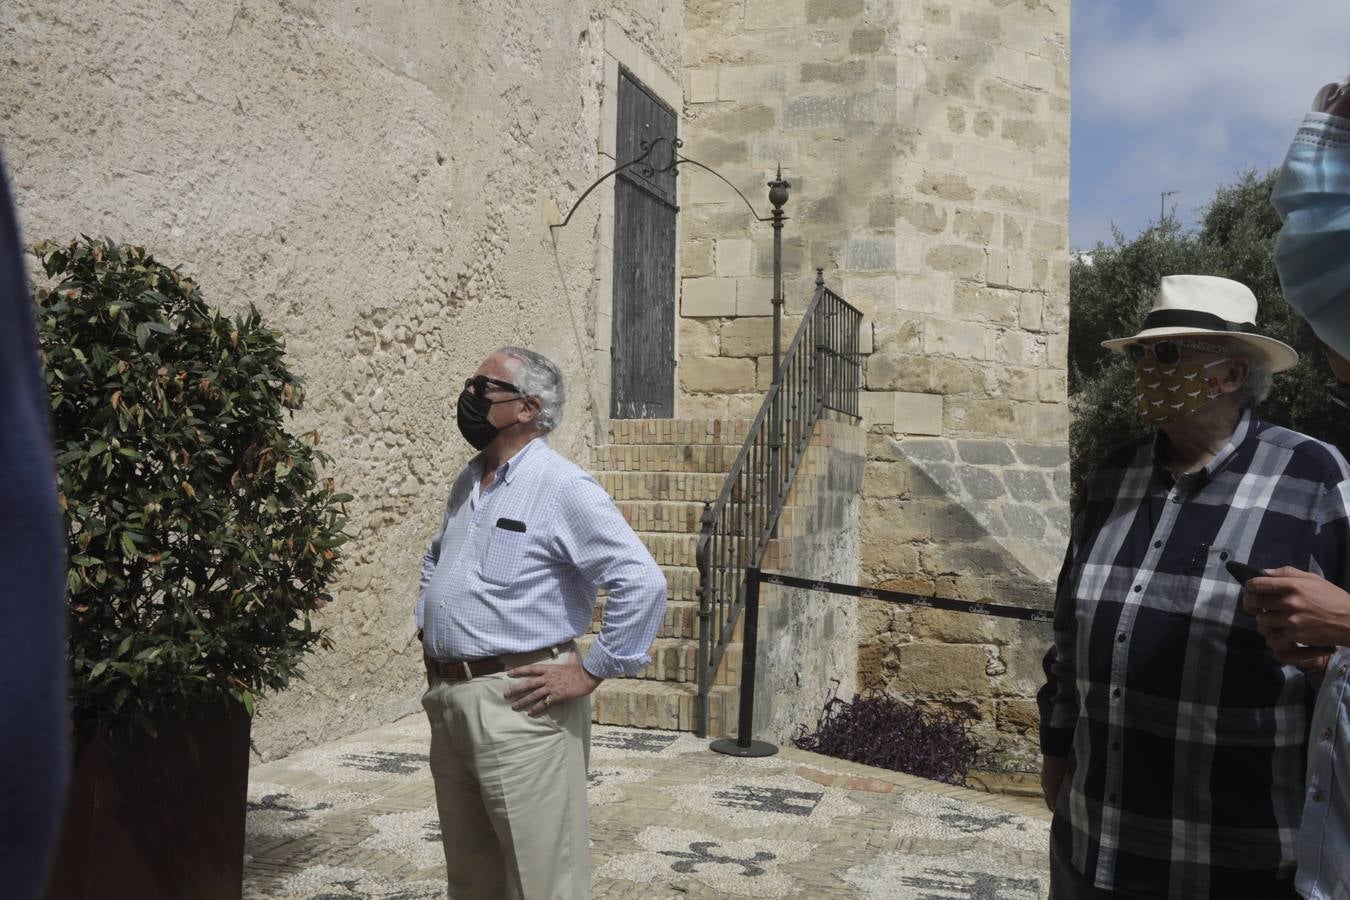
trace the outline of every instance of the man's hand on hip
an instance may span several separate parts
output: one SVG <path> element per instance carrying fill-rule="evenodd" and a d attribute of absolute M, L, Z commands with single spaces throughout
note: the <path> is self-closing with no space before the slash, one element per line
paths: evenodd
<path fill-rule="evenodd" d="M 532 716 L 540 716 L 551 706 L 569 700 L 586 696 L 593 692 L 603 680 L 587 672 L 581 664 L 579 656 L 574 655 L 570 661 L 556 664 L 536 664 L 519 667 L 508 671 L 509 677 L 516 679 L 504 693 L 515 710 L 526 710 Z"/>

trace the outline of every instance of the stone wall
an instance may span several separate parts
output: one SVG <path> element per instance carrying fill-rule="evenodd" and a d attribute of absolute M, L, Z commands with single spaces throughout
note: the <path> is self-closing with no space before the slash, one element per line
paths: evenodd
<path fill-rule="evenodd" d="M 418 708 L 420 652 L 411 635 L 419 560 L 439 520 L 449 482 L 470 454 L 450 416 L 457 388 L 487 352 L 506 342 L 529 345 L 557 359 L 568 376 L 571 400 L 555 446 L 581 460 L 605 416 L 609 255 L 603 204 L 590 203 L 562 233 L 547 227 L 608 164 L 613 142 L 613 76 L 620 62 L 679 93 L 679 0 L 491 0 L 470 4 L 422 0 L 322 3 L 311 0 L 91 0 L 77 4 L 8 0 L 0 6 L 0 134 L 26 238 L 66 240 L 84 232 L 136 243 L 194 273 L 209 301 L 234 310 L 254 302 L 287 337 L 292 366 L 308 383 L 308 403 L 295 428 L 320 430 L 339 485 L 354 495 L 348 564 L 323 621 L 338 649 L 311 657 L 304 681 L 262 705 L 253 734 L 265 758 L 387 721 Z"/>
<path fill-rule="evenodd" d="M 788 312 L 800 311 L 809 297 L 812 267 L 825 267 L 827 281 L 866 313 L 868 460 L 861 523 L 862 582 L 935 590 L 965 598 L 1046 605 L 1066 528 L 1066 354 L 1068 307 L 1068 0 L 686 0 L 686 153 L 720 170 L 765 212 L 765 184 L 779 163 L 792 186 L 785 240 Z M 681 375 L 683 409 L 710 415 L 745 414 L 768 379 L 771 234 L 724 185 L 689 168 L 683 180 Z M 1048 636 L 990 624 L 932 625 L 895 611 L 876 611 L 862 624 L 860 678 L 880 679 L 903 695 L 949 703 L 975 715 L 991 750 L 1015 749 L 1025 734 L 1036 665 Z"/>
<path fill-rule="evenodd" d="M 782 744 L 788 742 L 801 724 L 814 725 L 825 700 L 836 683 L 846 692 L 857 680 L 859 608 L 854 598 L 763 584 L 755 689 L 754 736 Z M 764 560 L 764 570 L 851 584 L 857 582 L 860 496 L 865 460 L 865 432 L 855 424 L 841 419 L 825 419 L 818 423 L 786 504 L 778 534 Z"/>

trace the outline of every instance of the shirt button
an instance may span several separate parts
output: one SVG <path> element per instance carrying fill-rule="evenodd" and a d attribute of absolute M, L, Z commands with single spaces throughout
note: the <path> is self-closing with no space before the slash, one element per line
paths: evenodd
<path fill-rule="evenodd" d="M 1153 545 L 1154 549 L 1161 548 L 1162 546 L 1162 542 L 1160 541 L 1155 541 Z"/>
<path fill-rule="evenodd" d="M 1142 585 L 1136 585 L 1133 587 L 1133 591 L 1137 593 L 1142 591 L 1143 590 Z"/>
<path fill-rule="evenodd" d="M 1332 728 L 1327 728 L 1323 731 L 1321 736 L 1322 740 L 1331 740 L 1333 733 Z"/>
<path fill-rule="evenodd" d="M 1117 637 L 1117 641 L 1120 643 L 1126 642 L 1126 634 L 1120 633 Z"/>
<path fill-rule="evenodd" d="M 1112 692 L 1112 696 L 1117 698 L 1121 696 L 1121 688 L 1115 688 Z"/>
<path fill-rule="evenodd" d="M 1323 798 L 1323 792 L 1319 790 L 1315 790 L 1312 794 L 1311 799 L 1315 802 L 1322 802 Z"/>
<path fill-rule="evenodd" d="M 1338 669 L 1338 675 L 1344 676 L 1347 672 L 1348 667 L 1345 665 L 1341 665 Z"/>

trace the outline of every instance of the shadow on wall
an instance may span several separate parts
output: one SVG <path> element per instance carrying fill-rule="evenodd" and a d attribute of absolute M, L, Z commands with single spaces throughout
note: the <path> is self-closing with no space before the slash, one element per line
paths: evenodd
<path fill-rule="evenodd" d="M 890 590 L 1052 610 L 1053 581 L 1068 540 L 1068 481 L 1064 446 L 938 439 L 892 439 L 872 434 L 862 537 L 862 581 Z M 902 698 L 939 704 L 969 717 L 985 752 L 982 768 L 1023 769 L 1034 763 L 1035 692 L 1041 683 L 1040 657 L 1053 638 L 1050 625 L 868 601 L 861 609 L 858 687 L 878 682 Z"/>

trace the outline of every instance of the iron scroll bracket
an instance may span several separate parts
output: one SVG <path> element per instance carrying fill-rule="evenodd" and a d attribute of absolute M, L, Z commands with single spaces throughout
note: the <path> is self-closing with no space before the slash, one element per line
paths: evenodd
<path fill-rule="evenodd" d="M 597 178 L 576 200 L 561 223 L 550 225 L 550 229 L 560 229 L 566 227 L 577 210 L 590 194 L 604 182 L 622 171 L 636 167 L 644 179 L 651 179 L 657 174 L 671 172 L 678 176 L 680 165 L 691 165 L 710 173 L 732 189 L 747 207 L 756 221 L 763 222 L 773 221 L 773 216 L 761 216 L 741 191 L 717 171 L 698 161 L 684 156 L 679 152 L 683 145 L 682 139 L 658 136 L 654 141 L 640 141 L 641 154 L 632 160 L 619 165 Z M 661 144 L 670 144 L 670 159 L 660 166 L 654 165 L 653 155 Z"/>

